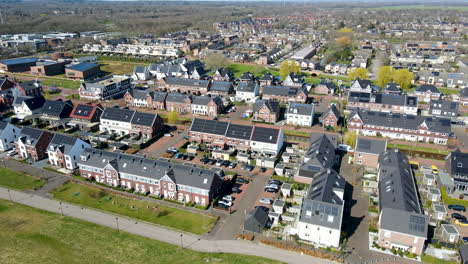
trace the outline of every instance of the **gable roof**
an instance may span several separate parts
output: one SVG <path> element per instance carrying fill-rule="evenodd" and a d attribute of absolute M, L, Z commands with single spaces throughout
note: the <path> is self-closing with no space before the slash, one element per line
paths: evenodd
<path fill-rule="evenodd" d="M 370 80 L 363 80 L 359 78 L 358 78 L 350 85 L 353 86 L 356 82 L 361 88 L 362 89 L 369 87 L 367 86 L 371 87 L 372 86 Z"/>
<path fill-rule="evenodd" d="M 164 79 L 166 83 L 167 84 L 171 85 L 186 86 L 197 87 L 207 89 L 210 83 L 210 81 L 206 80 L 200 80 L 184 78 L 172 77 L 165 77 Z"/>
<path fill-rule="evenodd" d="M 258 207 L 257 207 L 245 215 L 244 224 L 244 229 L 250 231 L 260 233 L 264 227 L 268 224 L 269 220 L 268 213 L 260 208 Z"/>
<path fill-rule="evenodd" d="M 22 141 L 25 144 L 32 145 L 30 146 L 35 146 L 40 138 L 44 132 L 43 130 L 33 128 L 24 126 L 26 127 L 24 127 L 22 128 L 20 133 L 18 137 L 18 140 Z"/>
<path fill-rule="evenodd" d="M 42 86 L 41 82 L 33 80 L 31 81 L 26 81 L 18 83 L 17 85 L 23 89 L 24 91 L 28 91 L 37 89 Z"/>
<path fill-rule="evenodd" d="M 330 114 L 334 116 L 338 119 L 340 119 L 340 113 L 336 107 L 336 105 L 334 104 L 330 104 L 329 109 L 328 107 L 328 111 L 321 115 L 323 116 L 320 117 L 320 121 L 321 120 L 325 117 Z"/>
<path fill-rule="evenodd" d="M 287 113 L 290 114 L 304 115 L 309 116 L 313 115 L 314 111 L 314 106 L 311 104 L 306 104 L 290 102 L 287 109 Z"/>
<path fill-rule="evenodd" d="M 23 103 L 31 110 L 33 110 L 41 108 L 44 104 L 46 100 L 45 99 L 43 96 L 36 97 L 22 96 L 16 96 L 13 104 L 16 105 L 20 105 Z"/>
<path fill-rule="evenodd" d="M 464 98 L 468 98 L 468 88 L 465 88 L 461 90 L 460 93 L 460 97 Z"/>
<path fill-rule="evenodd" d="M 62 153 L 66 154 L 70 153 L 69 152 L 73 147 L 77 141 L 78 139 L 76 138 L 57 133 L 56 135 L 55 133 L 53 137 L 47 148 L 55 151 L 59 149 Z"/>
<path fill-rule="evenodd" d="M 255 126 L 254 125 L 251 140 L 254 141 L 273 144 L 277 144 L 279 136 L 281 132 L 281 129 L 272 128 Z"/>
<path fill-rule="evenodd" d="M 253 107 L 253 111 L 254 113 L 259 111 L 263 106 L 266 106 L 270 112 L 274 113 L 278 113 L 280 110 L 280 106 L 279 102 L 275 101 L 267 100 L 258 100 L 254 103 Z"/>
<path fill-rule="evenodd" d="M 458 149 L 448 154 L 446 158 L 447 164 L 447 169 L 450 174 L 455 175 L 463 175 L 468 176 L 468 153 L 461 152 L 460 149 Z"/>
<path fill-rule="evenodd" d="M 70 115 L 70 117 L 74 118 L 85 119 L 91 119 L 98 108 L 103 108 L 99 105 L 94 105 L 90 103 L 85 103 L 87 104 L 77 104 L 72 111 Z"/>
<path fill-rule="evenodd" d="M 300 92 L 304 92 L 307 96 L 308 93 L 305 87 L 299 87 L 281 86 L 277 86 L 265 85 L 263 89 L 263 94 L 265 95 L 269 95 L 288 96 L 293 97 L 300 93 Z"/>
<path fill-rule="evenodd" d="M 149 67 L 145 66 L 138 65 L 134 67 L 134 73 L 144 73 L 148 71 L 148 68 Z"/>
<path fill-rule="evenodd" d="M 255 82 L 242 82 L 238 84 L 236 88 L 236 91 L 253 92 L 254 92 L 257 85 Z"/>
<path fill-rule="evenodd" d="M 310 144 L 304 156 L 304 161 L 301 165 L 299 171 L 299 175 L 303 177 L 312 178 L 313 176 L 321 171 L 331 169 L 335 161 L 336 138 L 320 133 L 311 133 Z"/>
<path fill-rule="evenodd" d="M 198 118 L 194 118 L 191 125 L 190 130 L 191 131 L 210 134 L 217 135 L 225 135 L 228 127 L 229 126 L 229 122 L 220 121 L 216 120 L 204 119 Z"/>
<path fill-rule="evenodd" d="M 440 92 L 436 87 L 436 86 L 428 84 L 424 84 L 418 87 L 417 87 L 415 91 L 423 93 L 428 92 L 440 94 Z"/>
<path fill-rule="evenodd" d="M 356 146 L 356 150 L 357 152 L 361 152 L 373 154 L 377 154 L 378 155 L 386 151 L 386 147 L 387 143 L 386 140 L 377 140 L 359 137 L 358 136 Z"/>
<path fill-rule="evenodd" d="M 230 123 L 227 130 L 226 135 L 226 137 L 231 138 L 246 140 L 248 140 L 251 138 L 253 127 L 244 125 L 234 124 Z"/>
<path fill-rule="evenodd" d="M 232 82 L 226 81 L 213 81 L 211 87 L 210 86 L 210 91 L 216 91 L 225 92 L 229 92 L 233 86 Z"/>
<path fill-rule="evenodd" d="M 127 109 L 123 109 L 114 107 L 106 107 L 101 115 L 101 119 L 106 119 L 123 122 L 130 122 L 132 119 L 136 111 Z"/>
<path fill-rule="evenodd" d="M 189 99 L 191 100 L 191 96 L 186 94 L 172 93 L 168 93 L 166 97 L 166 102 L 187 103 L 186 102 L 186 100 Z"/>
<path fill-rule="evenodd" d="M 73 103 L 70 101 L 61 101 L 60 99 L 55 101 L 51 100 L 47 100 L 44 104 L 41 110 L 41 114 L 46 115 L 52 116 L 56 116 L 58 117 L 67 111 L 67 108 L 70 112 L 73 108 Z M 69 112 L 65 114 L 69 115 L 68 114 Z"/>

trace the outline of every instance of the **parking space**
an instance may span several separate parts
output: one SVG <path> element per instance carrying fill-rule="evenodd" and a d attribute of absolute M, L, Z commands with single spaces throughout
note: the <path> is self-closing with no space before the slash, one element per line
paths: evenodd
<path fill-rule="evenodd" d="M 455 223 L 455 219 L 452 218 L 452 214 L 455 213 L 459 214 L 467 218 L 468 220 L 468 212 L 459 211 L 447 208 L 448 212 L 448 217 L 450 218 L 450 222 L 455 225 L 460 234 L 461 237 L 468 237 L 468 226 L 465 226 L 459 225 Z"/>

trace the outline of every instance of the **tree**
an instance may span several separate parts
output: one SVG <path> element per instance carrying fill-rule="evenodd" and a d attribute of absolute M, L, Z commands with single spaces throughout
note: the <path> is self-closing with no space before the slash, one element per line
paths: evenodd
<path fill-rule="evenodd" d="M 300 66 L 298 62 L 293 60 L 286 60 L 282 62 L 280 66 L 280 76 L 285 77 L 291 73 L 299 73 L 300 69 Z"/>
<path fill-rule="evenodd" d="M 354 150 L 355 148 L 357 138 L 357 134 L 356 131 L 349 131 L 344 134 L 344 143 L 349 146 L 351 146 Z"/>
<path fill-rule="evenodd" d="M 406 90 L 410 88 L 411 84 L 414 79 L 414 74 L 407 69 L 401 69 L 394 71 L 393 77 L 393 81 L 399 85 L 404 90 Z"/>
<path fill-rule="evenodd" d="M 175 111 L 171 111 L 168 115 L 168 123 L 175 124 L 173 123 L 177 123 L 178 119 L 178 113 Z"/>
<path fill-rule="evenodd" d="M 346 36 L 338 37 L 336 41 L 339 48 L 346 48 L 351 46 L 351 41 L 350 37 Z"/>
<path fill-rule="evenodd" d="M 369 74 L 368 70 L 364 68 L 355 68 L 348 73 L 348 77 L 355 79 L 359 78 L 362 79 L 367 79 Z"/>
<path fill-rule="evenodd" d="M 391 66 L 383 66 L 379 68 L 377 75 L 377 85 L 381 87 L 383 87 L 389 83 L 393 80 L 394 68 Z"/>
<path fill-rule="evenodd" d="M 337 31 L 340 33 L 353 33 L 353 30 L 350 28 L 344 27 L 340 29 Z"/>
<path fill-rule="evenodd" d="M 207 56 L 204 62 L 205 62 L 205 65 L 208 69 L 215 70 L 225 66 L 230 63 L 230 60 L 227 58 L 222 54 L 215 53 Z"/>

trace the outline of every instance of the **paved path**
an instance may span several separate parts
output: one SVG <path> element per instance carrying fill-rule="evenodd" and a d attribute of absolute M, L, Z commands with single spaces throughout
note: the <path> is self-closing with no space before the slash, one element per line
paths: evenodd
<path fill-rule="evenodd" d="M 257 244 L 252 242 L 235 240 L 205 240 L 198 236 L 187 233 L 172 230 L 155 225 L 116 215 L 102 212 L 65 203 L 35 195 L 12 190 L 9 191 L 5 188 L 0 187 L 0 199 L 9 200 L 11 194 L 12 201 L 51 212 L 61 214 L 63 209 L 64 215 L 80 219 L 97 224 L 113 228 L 117 228 L 123 231 L 172 244 L 198 251 L 207 252 L 215 252 L 234 253 L 259 256 L 276 260 L 287 263 L 297 264 L 334 263 L 329 261 L 275 248 Z"/>

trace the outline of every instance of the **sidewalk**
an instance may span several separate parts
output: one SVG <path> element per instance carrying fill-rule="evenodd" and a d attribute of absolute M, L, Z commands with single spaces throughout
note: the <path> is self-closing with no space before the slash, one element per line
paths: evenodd
<path fill-rule="evenodd" d="M 286 263 L 299 264 L 307 263 L 309 264 L 334 263 L 329 261 L 275 248 L 257 244 L 251 242 L 236 240 L 222 240 L 214 241 L 202 239 L 198 236 L 166 229 L 152 224 L 112 214 L 81 207 L 65 203 L 35 195 L 12 190 L 8 191 L 6 188 L 0 187 L 0 199 L 9 200 L 11 195 L 11 201 L 48 211 L 64 215 L 127 232 L 149 238 L 198 251 L 206 252 L 233 253 L 251 255 L 273 259 Z"/>

